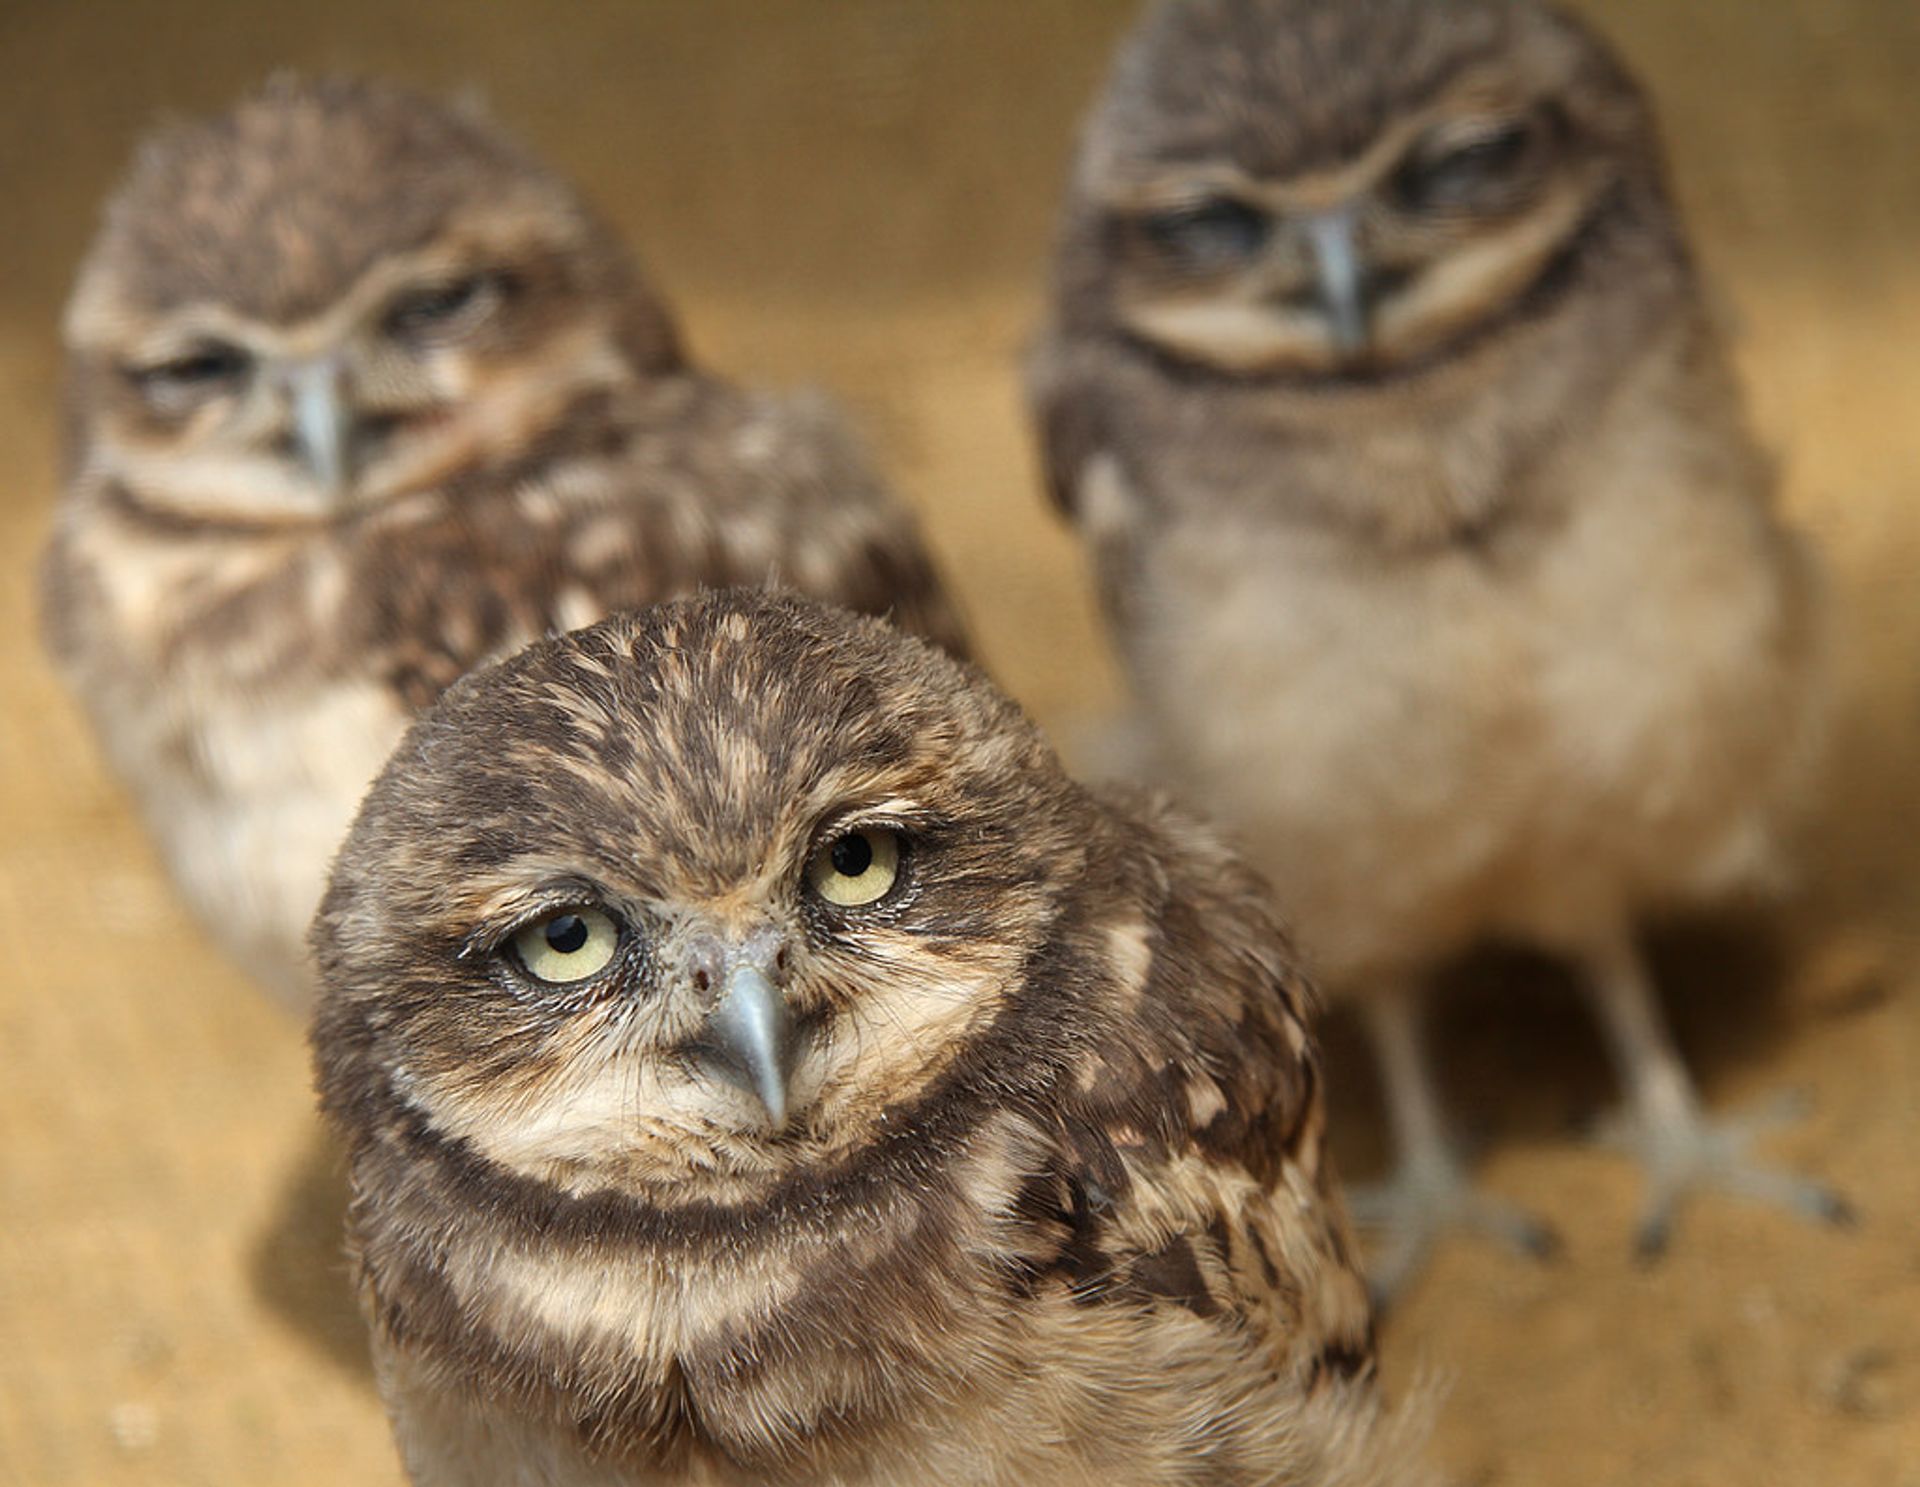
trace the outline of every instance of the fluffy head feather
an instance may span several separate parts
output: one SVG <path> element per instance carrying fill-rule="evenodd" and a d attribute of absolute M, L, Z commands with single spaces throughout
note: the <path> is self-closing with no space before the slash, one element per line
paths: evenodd
<path fill-rule="evenodd" d="M 190 518 L 271 521 L 329 516 L 342 505 L 402 494 L 542 432 L 583 392 L 680 365 L 675 333 L 666 311 L 577 193 L 480 118 L 381 83 L 279 77 L 214 120 L 163 130 L 144 147 L 85 262 L 68 312 L 70 453 L 78 469 L 116 478 L 146 504 Z"/>
<path fill-rule="evenodd" d="M 1061 282 L 1067 312 L 1080 326 L 1110 325 L 1183 363 L 1234 376 L 1376 376 L 1429 362 L 1531 305 L 1602 240 L 1596 224 L 1621 209 L 1659 219 L 1665 208 L 1658 146 L 1641 93 L 1597 38 L 1553 10 L 1495 0 L 1182 0 L 1153 10 L 1126 48 L 1090 125 L 1073 186 Z"/>
<path fill-rule="evenodd" d="M 670 605 L 542 647 L 455 689 L 414 734 L 382 782 L 326 903 L 326 968 L 380 1005 L 384 1057 L 401 1064 L 438 1125 L 506 1169 L 569 1189 L 614 1188 L 669 1202 L 754 1192 L 872 1139 L 880 1104 L 913 1099 L 976 1028 L 991 1021 L 1050 919 L 1045 867 L 1071 872 L 1087 807 L 1015 709 L 938 654 L 834 613 L 771 599 Z M 773 1133 L 751 1094 L 716 1080 L 691 1050 L 719 989 L 691 965 L 691 940 L 708 935 L 737 943 L 765 933 L 778 937 L 782 986 L 795 1023 L 792 1128 Z M 621 951 L 604 973 L 564 996 L 530 983 L 508 943 L 525 923 L 588 904 L 620 925 Z M 900 839 L 894 882 L 880 902 L 854 910 L 834 906 L 811 883 L 823 849 L 860 830 Z"/>

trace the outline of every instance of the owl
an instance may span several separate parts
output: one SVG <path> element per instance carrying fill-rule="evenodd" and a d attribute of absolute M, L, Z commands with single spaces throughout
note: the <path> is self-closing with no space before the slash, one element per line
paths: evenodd
<path fill-rule="evenodd" d="M 168 130 L 146 144 L 84 264 L 68 312 L 67 479 L 43 573 L 49 647 L 142 811 L 184 896 L 244 966 L 295 1006 L 310 994 L 304 932 L 358 800 L 414 714 L 470 666 L 543 635 L 703 585 L 776 583 L 879 614 L 961 649 L 961 630 L 908 514 L 892 503 L 850 435 L 820 399 L 743 392 L 688 362 L 667 309 L 581 197 L 483 119 L 375 82 L 278 78 L 217 120 Z"/>
<path fill-rule="evenodd" d="M 1358 1007 L 1377 1041 L 1401 1166 L 1355 1210 L 1387 1226 L 1380 1276 L 1390 1290 L 1448 1227 L 1479 1228 L 1537 1251 L 1551 1234 L 1468 1185 L 1422 1040 L 1422 988 L 1435 966 L 1486 940 L 1528 942 L 1577 967 L 1616 1056 L 1627 1099 L 1617 1132 L 1649 1172 L 1639 1245 L 1657 1252 L 1684 1196 L 1713 1187 L 1837 1219 L 1845 1209 L 1825 1188 L 1762 1167 L 1747 1149 L 1758 1123 L 1709 1117 L 1667 1030 L 1635 936 L 1646 917 L 1777 883 L 1820 750 L 1822 602 L 1810 555 L 1777 514 L 1773 473 L 1757 450 L 1665 178 L 1662 148 L 1646 96 L 1602 40 L 1556 10 L 1503 0 L 1181 0 L 1152 9 L 1129 41 L 1089 122 L 1069 190 L 1049 320 L 1033 353 L 1030 388 L 1052 489 L 1091 546 L 1108 615 L 1162 769 L 1226 823 L 1276 888 L 1331 994 Z"/>
<path fill-rule="evenodd" d="M 1401 1413 L 1381 1406 L 1364 1295 L 1324 1147 L 1320 1064 L 1304 1020 L 1310 1000 L 1260 882 L 1189 819 L 1143 795 L 1093 794 L 1070 781 L 1031 723 L 975 671 L 881 622 L 786 595 L 740 590 L 684 598 L 545 641 L 459 682 L 411 729 L 352 826 L 312 933 L 322 987 L 312 1036 L 322 1103 L 351 1153 L 351 1248 L 386 1400 L 412 1480 L 422 1484 L 944 1484 L 948 1487 L 1414 1482 Z"/>

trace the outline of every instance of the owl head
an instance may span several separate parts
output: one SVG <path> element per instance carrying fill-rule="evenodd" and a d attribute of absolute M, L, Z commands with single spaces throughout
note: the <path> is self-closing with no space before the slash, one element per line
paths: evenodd
<path fill-rule="evenodd" d="M 1090 121 L 1071 192 L 1060 290 L 1069 322 L 1115 331 L 1182 365 L 1231 376 L 1327 380 L 1406 372 L 1444 358 L 1475 337 L 1544 310 L 1591 257 L 1608 252 L 1623 218 L 1657 227 L 1668 215 L 1658 137 L 1642 93 L 1604 45 L 1571 19 L 1528 0 L 1170 0 L 1151 11 L 1123 51 L 1108 91 Z"/>
<path fill-rule="evenodd" d="M 371 1134 L 380 1111 L 403 1109 L 498 1172 L 569 1194 L 612 1192 L 659 1204 L 754 1201 L 858 1153 L 896 1149 L 922 1107 L 964 1124 L 1051 1066 L 1045 1051 L 1076 1019 L 1040 1003 L 1073 990 L 1031 986 L 1031 969 L 1102 830 L 1090 798 L 1069 782 L 1033 726 L 977 674 L 880 622 L 770 594 L 732 592 L 675 602 L 545 642 L 456 686 L 414 730 L 370 795 L 340 859 L 313 934 L 324 990 L 316 1034 L 325 1100 L 347 1127 Z M 919 1128 L 912 1149 L 929 1154 L 939 1143 Z"/>
<path fill-rule="evenodd" d="M 83 265 L 67 314 L 70 452 L 77 474 L 112 482 L 133 501 L 176 518 L 266 524 L 322 519 L 435 482 L 526 446 L 582 394 L 679 364 L 671 318 L 578 194 L 480 117 L 378 82 L 278 77 L 217 119 L 163 130 L 143 147 Z"/>

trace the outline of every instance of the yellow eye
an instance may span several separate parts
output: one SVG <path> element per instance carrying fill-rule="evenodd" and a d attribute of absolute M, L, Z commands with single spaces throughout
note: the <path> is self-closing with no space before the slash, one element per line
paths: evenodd
<path fill-rule="evenodd" d="M 898 877 L 900 858 L 900 839 L 897 833 L 883 828 L 864 828 L 832 838 L 817 848 L 808 866 L 808 878 L 815 892 L 828 903 L 841 908 L 857 908 L 875 904 L 891 890 Z"/>
<path fill-rule="evenodd" d="M 611 962 L 619 945 L 619 927 L 609 915 L 594 908 L 570 909 L 533 923 L 515 934 L 512 944 L 521 964 L 530 975 L 543 982 L 559 985 L 578 983 L 595 976 Z"/>

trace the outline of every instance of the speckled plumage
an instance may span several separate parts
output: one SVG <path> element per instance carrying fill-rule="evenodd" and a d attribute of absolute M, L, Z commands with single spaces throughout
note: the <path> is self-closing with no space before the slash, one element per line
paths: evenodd
<path fill-rule="evenodd" d="M 1068 780 L 1031 724 L 975 672 L 881 624 L 784 597 L 737 592 L 675 602 L 544 643 L 459 683 L 409 733 L 354 825 L 313 933 L 323 984 L 314 1037 L 323 1103 L 351 1152 L 353 1253 L 385 1395 L 415 1482 L 615 1484 L 1305 1484 L 1413 1482 L 1409 1432 L 1379 1405 L 1366 1303 L 1323 1147 L 1320 1075 L 1303 986 L 1260 884 L 1194 823 L 1144 796 L 1092 794 Z M 767 966 L 794 1031 L 781 1115 L 717 1074 L 710 1058 L 723 981 L 701 944 Z M 528 924 L 584 903 L 622 925 L 618 955 L 580 986 L 540 983 L 517 956 Z M 900 867 L 884 897 L 835 909 L 807 876 L 831 843 L 882 828 L 898 835 Z"/>
<path fill-rule="evenodd" d="M 915 530 L 823 399 L 742 392 L 688 364 L 667 310 L 577 194 L 484 121 L 379 83 L 277 79 L 219 119 L 158 134 L 111 206 L 69 306 L 69 479 L 45 566 L 45 624 L 54 654 L 139 803 L 184 894 L 229 950 L 286 1000 L 301 1004 L 310 990 L 302 939 L 330 859 L 362 793 L 412 714 L 469 667 L 546 634 L 703 585 L 773 582 L 895 619 L 957 648 L 965 641 Z"/>
<path fill-rule="evenodd" d="M 1165 767 L 1233 829 L 1277 889 L 1334 995 L 1359 999 L 1380 1030 L 1417 1205 L 1462 1206 L 1422 1218 L 1387 1268 L 1404 1275 L 1434 1221 L 1476 1221 L 1536 1242 L 1538 1230 L 1460 1198 L 1409 1012 L 1415 986 L 1437 963 L 1491 936 L 1529 941 L 1580 962 L 1614 1034 L 1654 1187 L 1645 1242 L 1658 1243 L 1680 1191 L 1714 1181 L 1832 1213 L 1825 1195 L 1748 1169 L 1699 1115 L 1631 944 L 1639 917 L 1774 882 L 1818 752 L 1821 612 L 1810 556 L 1775 513 L 1773 474 L 1752 439 L 1667 188 L 1657 130 L 1641 92 L 1603 43 L 1557 11 L 1498 0 L 1185 0 L 1155 7 L 1128 44 L 1089 126 L 1067 202 L 1052 321 L 1034 355 L 1032 388 L 1053 487 L 1094 550 L 1108 612 Z"/>

